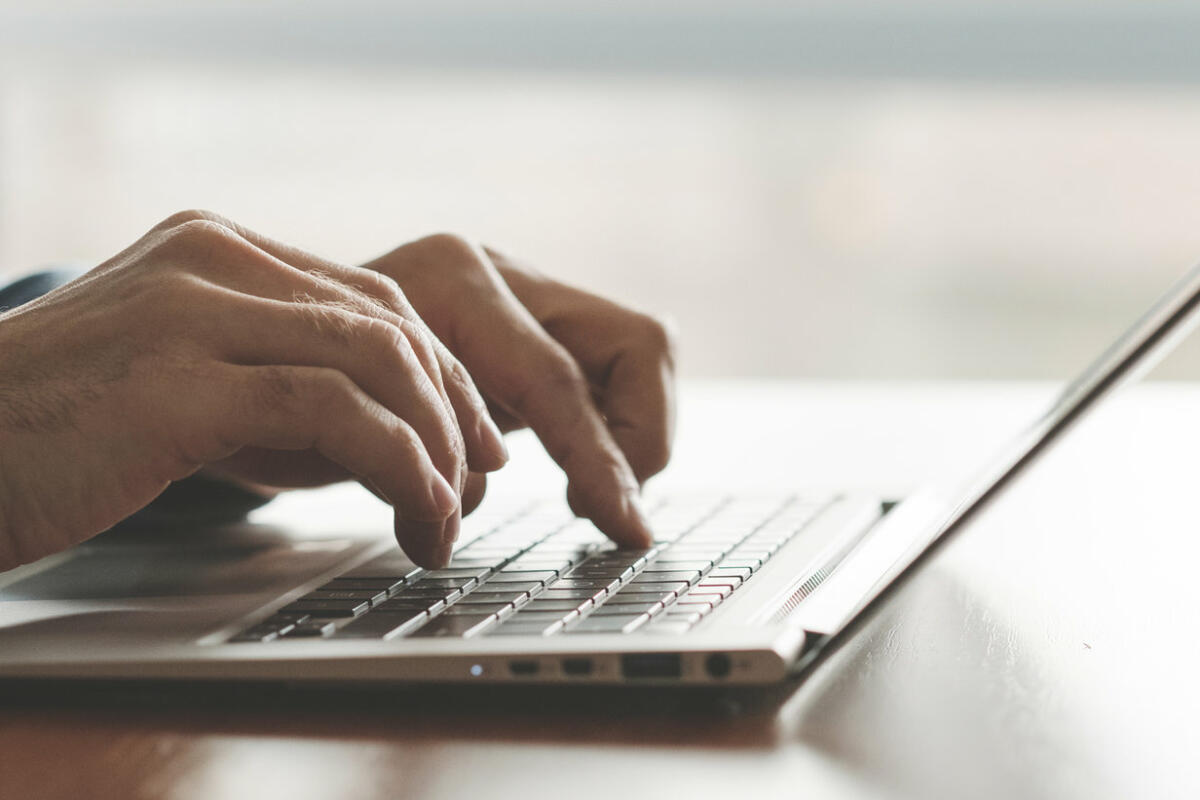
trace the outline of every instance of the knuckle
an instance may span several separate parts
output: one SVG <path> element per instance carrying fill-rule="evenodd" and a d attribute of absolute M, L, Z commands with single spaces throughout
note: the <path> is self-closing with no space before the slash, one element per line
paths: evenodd
<path fill-rule="evenodd" d="M 408 309 L 409 304 L 407 298 L 395 280 L 379 272 L 365 270 L 364 283 L 369 285 L 367 289 L 372 296 L 376 298 L 390 311 L 397 312 Z"/>
<path fill-rule="evenodd" d="M 416 352 L 429 359 L 432 363 L 436 363 L 436 355 L 435 340 L 433 336 L 423 325 L 404 318 L 398 318 L 396 329 L 409 342 L 409 346 Z"/>
<path fill-rule="evenodd" d="M 223 217 L 213 212 L 201 209 L 188 209 L 173 213 L 153 227 L 152 231 L 159 232 L 170 230 L 189 223 L 206 221 L 225 225 L 228 221 Z"/>
<path fill-rule="evenodd" d="M 384 320 L 376 318 L 369 318 L 362 321 L 362 335 L 382 351 L 384 355 L 403 360 L 406 364 L 410 361 L 413 354 L 413 346 L 408 336 L 398 327 Z"/>
<path fill-rule="evenodd" d="M 475 411 L 480 414 L 488 414 L 486 404 L 473 378 L 462 363 L 448 353 L 445 358 L 447 378 L 465 394 Z"/>
<path fill-rule="evenodd" d="M 452 233 L 436 233 L 419 240 L 418 244 L 432 256 L 441 270 L 451 270 L 466 276 L 478 276 L 486 272 L 486 264 L 480 256 L 480 251 L 476 244 L 464 236 Z"/>
<path fill-rule="evenodd" d="M 156 248 L 161 254 L 186 257 L 189 262 L 205 262 L 211 260 L 214 249 L 236 242 L 236 236 L 232 230 L 217 222 L 207 219 L 192 219 L 163 231 Z"/>
<path fill-rule="evenodd" d="M 475 246 L 469 238 L 460 234 L 448 232 L 438 232 L 424 237 L 418 241 L 426 248 L 448 253 L 461 252 L 475 252 Z"/>
<path fill-rule="evenodd" d="M 674 323 L 669 319 L 648 314 L 638 314 L 637 325 L 639 333 L 639 339 L 647 348 L 669 361 L 673 362 L 678 349 L 678 336 Z"/>
<path fill-rule="evenodd" d="M 564 400 L 570 400 L 572 405 L 579 405 L 583 400 L 591 401 L 587 397 L 586 381 L 580 368 L 572 359 L 564 356 L 549 359 L 518 387 L 513 403 L 514 408 L 523 416 L 528 415 L 532 409 L 547 402 L 560 403 Z"/>
<path fill-rule="evenodd" d="M 580 366 L 571 358 L 564 355 L 550 360 L 545 369 L 542 380 L 543 390 L 556 394 L 576 393 L 587 394 L 587 381 Z"/>
<path fill-rule="evenodd" d="M 336 369 L 330 368 L 315 368 L 300 382 L 313 407 L 320 409 L 343 404 L 354 397 L 354 384 L 346 374 Z"/>
<path fill-rule="evenodd" d="M 224 298 L 212 291 L 214 287 L 203 279 L 186 271 L 168 269 L 154 275 L 152 280 L 142 281 L 130 291 L 129 298 L 137 313 L 142 314 L 147 326 L 143 329 L 151 335 L 160 336 L 189 331 L 197 314 L 211 312 L 213 302 L 222 302 Z"/>
<path fill-rule="evenodd" d="M 361 336 L 359 329 L 361 320 L 360 316 L 338 306 L 326 303 L 301 301 L 300 312 L 314 329 L 319 338 L 331 340 L 340 345 L 347 346 L 353 344 L 356 336 Z"/>

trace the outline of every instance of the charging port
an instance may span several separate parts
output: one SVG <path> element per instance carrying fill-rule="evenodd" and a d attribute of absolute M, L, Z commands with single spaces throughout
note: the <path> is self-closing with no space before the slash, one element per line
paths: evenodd
<path fill-rule="evenodd" d="M 623 677 L 630 679 L 663 679 L 680 678 L 682 674 L 682 665 L 681 656 L 677 654 L 651 654 L 629 654 L 621 656 L 621 665 Z"/>
<path fill-rule="evenodd" d="M 569 676 L 577 677 L 590 675 L 593 670 L 593 661 L 589 658 L 565 658 L 562 662 L 562 669 L 564 673 Z"/>
<path fill-rule="evenodd" d="M 537 674 L 539 667 L 538 662 L 530 660 L 510 661 L 509 666 L 510 672 L 515 676 L 529 676 Z"/>

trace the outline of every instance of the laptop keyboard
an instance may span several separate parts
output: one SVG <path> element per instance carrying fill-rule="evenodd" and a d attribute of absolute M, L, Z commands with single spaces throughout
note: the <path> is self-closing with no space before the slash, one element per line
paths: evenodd
<path fill-rule="evenodd" d="M 658 502 L 648 515 L 657 539 L 652 549 L 618 550 L 589 523 L 572 517 L 555 505 L 532 506 L 502 521 L 457 551 L 445 569 L 427 570 L 416 567 L 398 551 L 379 556 L 346 572 L 231 638 L 235 642 L 265 642 L 297 638 L 369 639 L 617 634 L 682 634 L 690 630 L 754 576 L 764 563 L 812 520 L 830 500 L 691 497 Z"/>

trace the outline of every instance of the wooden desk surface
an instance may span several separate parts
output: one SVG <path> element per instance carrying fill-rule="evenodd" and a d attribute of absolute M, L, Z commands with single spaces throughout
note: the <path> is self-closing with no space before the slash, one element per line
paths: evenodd
<path fill-rule="evenodd" d="M 719 797 L 1110 798 L 1200 796 L 1198 664 L 1195 489 L 1200 472 L 1200 387 L 1151 385 L 1124 395 L 1080 429 L 977 521 L 886 612 L 804 684 L 736 713 L 665 698 L 649 704 L 535 695 L 527 699 L 446 696 L 341 708 L 334 704 L 261 707 L 229 703 L 123 707 L 33 702 L 0 709 L 0 796 L 6 798 L 328 798 Z M 939 463 L 970 455 L 998 440 L 1050 396 L 1039 386 L 845 385 L 689 386 L 677 463 L 662 482 L 864 487 L 901 494 Z M 496 481 L 495 492 L 511 491 L 557 479 L 524 440 L 515 448 L 519 463 Z"/>

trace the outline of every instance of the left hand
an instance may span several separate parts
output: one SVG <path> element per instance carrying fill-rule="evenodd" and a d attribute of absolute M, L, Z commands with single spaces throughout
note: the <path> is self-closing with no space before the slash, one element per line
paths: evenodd
<path fill-rule="evenodd" d="M 545 277 L 492 250 L 485 250 L 455 236 L 440 233 L 405 245 L 363 266 L 393 277 L 428 326 L 470 373 L 502 429 L 530 426 L 567 475 L 570 506 L 620 545 L 646 547 L 653 540 L 639 500 L 641 483 L 664 468 L 670 456 L 674 421 L 674 345 L 668 329 L 657 319 Z M 482 476 L 471 475 L 477 491 L 482 492 Z"/>

